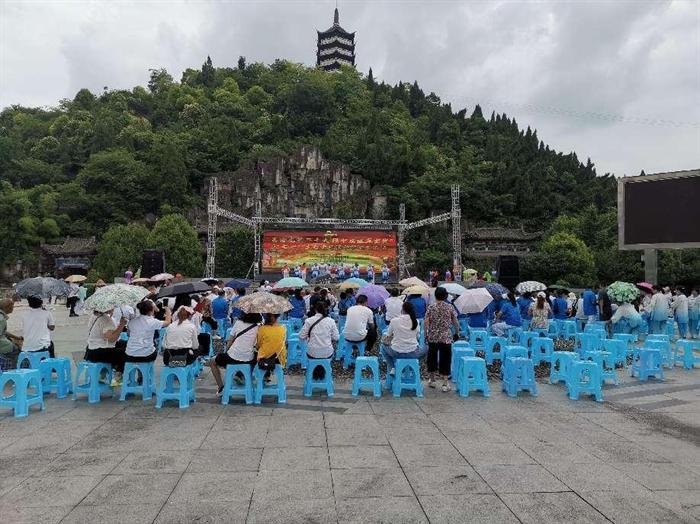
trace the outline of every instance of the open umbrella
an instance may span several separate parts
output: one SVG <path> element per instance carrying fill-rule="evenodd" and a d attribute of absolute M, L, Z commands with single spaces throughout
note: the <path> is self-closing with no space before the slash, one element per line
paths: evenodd
<path fill-rule="evenodd" d="M 298 277 L 286 277 L 278 281 L 273 288 L 275 290 L 295 289 L 307 287 L 310 285 L 306 281 Z"/>
<path fill-rule="evenodd" d="M 143 284 L 148 282 L 149 280 L 148 278 L 138 277 L 140 278 L 136 278 L 132 279 L 131 284 Z"/>
<path fill-rule="evenodd" d="M 85 302 L 85 308 L 91 310 L 102 312 L 106 312 L 122 305 L 128 305 L 133 306 L 142 300 L 149 294 L 148 290 L 140 286 L 135 286 L 124 284 L 112 284 L 98 288 Z"/>
<path fill-rule="evenodd" d="M 218 279 L 211 277 L 206 277 L 200 280 L 200 281 L 205 283 L 209 285 L 210 286 L 216 285 L 218 283 Z"/>
<path fill-rule="evenodd" d="M 248 288 L 254 281 L 247 279 L 239 278 L 237 279 L 233 279 L 226 283 L 225 286 L 233 289 L 244 288 Z"/>
<path fill-rule="evenodd" d="M 153 282 L 160 282 L 174 279 L 175 278 L 172 274 L 166 273 L 162 273 L 151 276 L 149 280 Z"/>
<path fill-rule="evenodd" d="M 83 282 L 88 278 L 84 275 L 80 275 L 74 274 L 76 275 L 70 275 L 69 277 L 65 278 L 65 282 L 72 283 L 78 283 Z"/>
<path fill-rule="evenodd" d="M 654 291 L 653 284 L 651 284 L 647 282 L 638 282 L 640 283 L 636 283 L 636 287 L 643 291 L 647 292 L 648 293 L 653 293 Z"/>
<path fill-rule="evenodd" d="M 461 313 L 466 314 L 470 314 L 481 313 L 493 300 L 493 298 L 486 288 L 476 288 L 472 289 L 468 289 L 456 299 L 455 298 L 454 304 Z"/>
<path fill-rule="evenodd" d="M 364 287 L 368 285 L 370 283 L 363 279 L 355 277 L 352 277 L 345 280 L 344 283 L 354 283 L 358 284 L 360 288 Z"/>
<path fill-rule="evenodd" d="M 547 289 L 554 290 L 559 290 L 568 291 L 568 289 L 566 286 L 554 284 L 550 284 L 552 285 L 547 286 Z"/>
<path fill-rule="evenodd" d="M 36 296 L 46 298 L 53 296 L 67 296 L 69 292 L 69 286 L 64 282 L 51 277 L 37 277 L 23 280 L 15 285 L 15 293 L 22 298 L 26 298 L 30 296 Z"/>
<path fill-rule="evenodd" d="M 413 276 L 415 277 L 411 277 L 403 279 L 399 281 L 399 285 L 403 287 L 419 286 L 428 287 L 426 283 L 422 280 L 417 277 Z"/>
<path fill-rule="evenodd" d="M 426 286 L 422 286 L 414 285 L 415 286 L 410 286 L 403 290 L 402 295 L 428 295 L 431 289 Z"/>
<path fill-rule="evenodd" d="M 509 293 L 509 290 L 502 285 L 498 283 L 490 282 L 492 283 L 487 283 L 484 287 L 490 294 L 496 301 L 501 298 L 503 294 Z"/>
<path fill-rule="evenodd" d="M 289 301 L 282 297 L 268 292 L 260 291 L 242 297 L 236 303 L 237 308 L 246 313 L 273 314 L 281 314 L 292 309 L 292 306 Z"/>
<path fill-rule="evenodd" d="M 625 303 L 630 303 L 636 299 L 639 295 L 639 289 L 633 284 L 620 281 L 615 281 L 607 287 L 607 293 L 610 299 L 615 302 L 620 304 Z"/>
<path fill-rule="evenodd" d="M 203 282 L 181 282 L 161 288 L 158 293 L 157 298 L 172 297 L 180 295 L 190 295 L 190 294 L 206 292 L 210 291 L 210 286 Z"/>
<path fill-rule="evenodd" d="M 360 288 L 358 295 L 362 295 L 367 297 L 367 301 L 368 307 L 374 309 L 384 305 L 385 300 L 390 296 L 389 292 L 384 287 L 372 284 Z"/>
<path fill-rule="evenodd" d="M 520 283 L 515 287 L 516 291 L 522 294 L 525 293 L 530 293 L 538 291 L 543 291 L 547 289 L 546 285 L 540 282 L 534 281 L 525 281 Z"/>
<path fill-rule="evenodd" d="M 358 289 L 362 286 L 356 282 L 352 282 L 344 281 L 337 287 L 342 291 L 349 289 Z"/>
<path fill-rule="evenodd" d="M 467 289 L 463 286 L 457 283 L 453 282 L 446 282 L 438 286 L 443 288 L 450 294 L 459 296 L 464 293 Z"/>

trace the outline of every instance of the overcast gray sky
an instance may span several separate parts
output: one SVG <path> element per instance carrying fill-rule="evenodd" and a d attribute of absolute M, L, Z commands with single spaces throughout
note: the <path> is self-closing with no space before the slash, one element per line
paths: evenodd
<path fill-rule="evenodd" d="M 562 152 L 576 151 L 583 161 L 590 156 L 600 173 L 632 174 L 700 168 L 700 0 L 539 2 L 512 1 L 484 2 L 449 0 L 340 0 L 340 24 L 356 34 L 357 67 L 365 74 L 371 66 L 376 77 L 389 83 L 417 80 L 426 92 L 433 91 L 457 109 L 480 103 L 487 114 L 494 110 L 516 117 L 520 127 L 532 126 L 546 143 Z M 85 86 L 98 94 L 104 88 L 129 88 L 147 83 L 149 68 L 166 67 L 177 80 L 185 67 L 199 67 L 208 53 L 216 66 L 235 66 L 239 54 L 251 61 L 270 62 L 279 57 L 311 65 L 315 63 L 316 30 L 331 26 L 335 0 L 185 1 L 88 1 L 0 0 L 0 108 L 12 104 L 51 106 Z"/>

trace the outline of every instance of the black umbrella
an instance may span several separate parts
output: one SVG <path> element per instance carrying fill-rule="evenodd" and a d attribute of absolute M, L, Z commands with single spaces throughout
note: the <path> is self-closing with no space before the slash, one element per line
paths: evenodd
<path fill-rule="evenodd" d="M 172 297 L 180 295 L 187 295 L 210 291 L 210 286 L 203 282 L 182 282 L 161 288 L 156 298 Z"/>

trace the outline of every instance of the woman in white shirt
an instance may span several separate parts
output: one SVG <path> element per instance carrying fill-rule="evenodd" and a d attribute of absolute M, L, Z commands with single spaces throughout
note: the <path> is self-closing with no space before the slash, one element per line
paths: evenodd
<path fill-rule="evenodd" d="M 128 322 L 127 329 L 129 335 L 126 348 L 126 361 L 133 362 L 152 362 L 156 360 L 157 356 L 157 350 L 154 345 L 154 338 L 155 332 L 171 324 L 171 312 L 169 308 L 165 307 L 165 320 L 161 321 L 153 317 L 157 309 L 155 305 L 152 301 L 147 299 L 137 304 L 136 307 L 140 314 Z"/>
<path fill-rule="evenodd" d="M 700 291 L 695 287 L 688 298 L 688 307 L 689 329 L 689 335 L 692 340 L 698 337 L 698 326 L 700 319 Z"/>
<path fill-rule="evenodd" d="M 190 319 L 194 310 L 185 306 L 181 306 L 177 311 L 177 321 L 170 324 L 167 328 L 163 342 L 164 351 L 163 354 L 163 361 L 164 365 L 168 366 L 172 357 L 178 357 L 185 356 L 186 360 L 186 366 L 192 364 L 197 356 L 196 351 L 199 347 L 198 336 L 198 331 Z"/>
<path fill-rule="evenodd" d="M 28 301 L 30 309 L 25 314 L 23 318 L 23 337 L 24 341 L 21 349 L 26 352 L 41 351 L 48 351 L 51 358 L 55 358 L 54 345 L 51 339 L 51 333 L 55 327 L 54 320 L 51 313 L 42 307 L 43 302 L 41 297 L 33 296 L 29 296 Z"/>
<path fill-rule="evenodd" d="M 419 359 L 424 357 L 427 352 L 427 347 L 421 347 L 418 345 L 419 333 L 420 331 L 412 303 L 408 302 L 404 302 L 402 309 L 402 314 L 395 318 L 391 321 L 385 336 L 391 338 L 391 345 L 384 348 L 388 368 L 390 369 L 389 374 L 394 375 L 395 359 Z"/>
<path fill-rule="evenodd" d="M 127 322 L 126 318 L 122 317 L 117 325 L 112 320 L 112 310 L 105 312 L 94 311 L 94 316 L 89 325 L 86 351 L 84 359 L 89 362 L 106 363 L 111 365 L 115 372 L 111 386 L 118 386 L 121 382 L 121 376 L 124 369 L 125 355 L 123 347 L 117 347 L 116 343 L 121 333 Z"/>
<path fill-rule="evenodd" d="M 315 305 L 315 315 L 311 317 L 307 318 L 300 332 L 299 336 L 301 340 L 307 341 L 307 355 L 309 359 L 327 359 L 332 357 L 334 350 L 334 343 L 337 343 L 339 339 L 339 332 L 335 322 L 332 318 L 328 317 L 328 312 L 326 303 L 322 301 L 318 301 Z M 314 380 L 323 380 L 325 377 L 325 369 L 321 367 L 314 368 L 312 376 Z"/>
<path fill-rule="evenodd" d="M 246 364 L 252 367 L 256 364 L 255 346 L 257 338 L 258 327 L 262 319 L 259 314 L 243 313 L 233 326 L 227 341 L 227 351 L 217 354 L 215 358 L 209 360 L 209 365 L 218 387 L 217 395 L 221 396 L 224 386 L 220 368 L 225 368 L 229 365 Z M 236 375 L 233 379 L 240 383 L 242 378 Z"/>

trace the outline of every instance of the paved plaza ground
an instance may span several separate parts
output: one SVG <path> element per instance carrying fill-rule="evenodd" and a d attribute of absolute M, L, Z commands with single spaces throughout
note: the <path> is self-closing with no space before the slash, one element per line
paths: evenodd
<path fill-rule="evenodd" d="M 665 382 L 652 381 L 643 384 L 620 371 L 621 386 L 605 386 L 603 404 L 590 400 L 568 401 L 564 386 L 539 383 L 539 396 L 505 397 L 498 381 L 491 381 L 492 398 L 476 395 L 467 399 L 427 388 L 425 398 L 353 398 L 349 382 L 336 382 L 336 397 L 304 398 L 300 376 L 288 377 L 288 403 L 247 406 L 237 403 L 224 407 L 216 400 L 214 382 L 207 371 L 197 383 L 198 402 L 182 411 L 173 404 L 156 411 L 153 401 L 104 399 L 98 406 L 85 401 L 47 399 L 45 412 L 32 411 L 28 419 L 14 419 L 5 409 L 0 414 L 0 523 L 281 522 L 456 522 L 700 522 L 700 368 L 690 372 L 678 368 L 668 372 Z M 59 354 L 67 356 L 85 346 L 86 318 L 68 319 L 59 309 L 55 341 Z"/>

